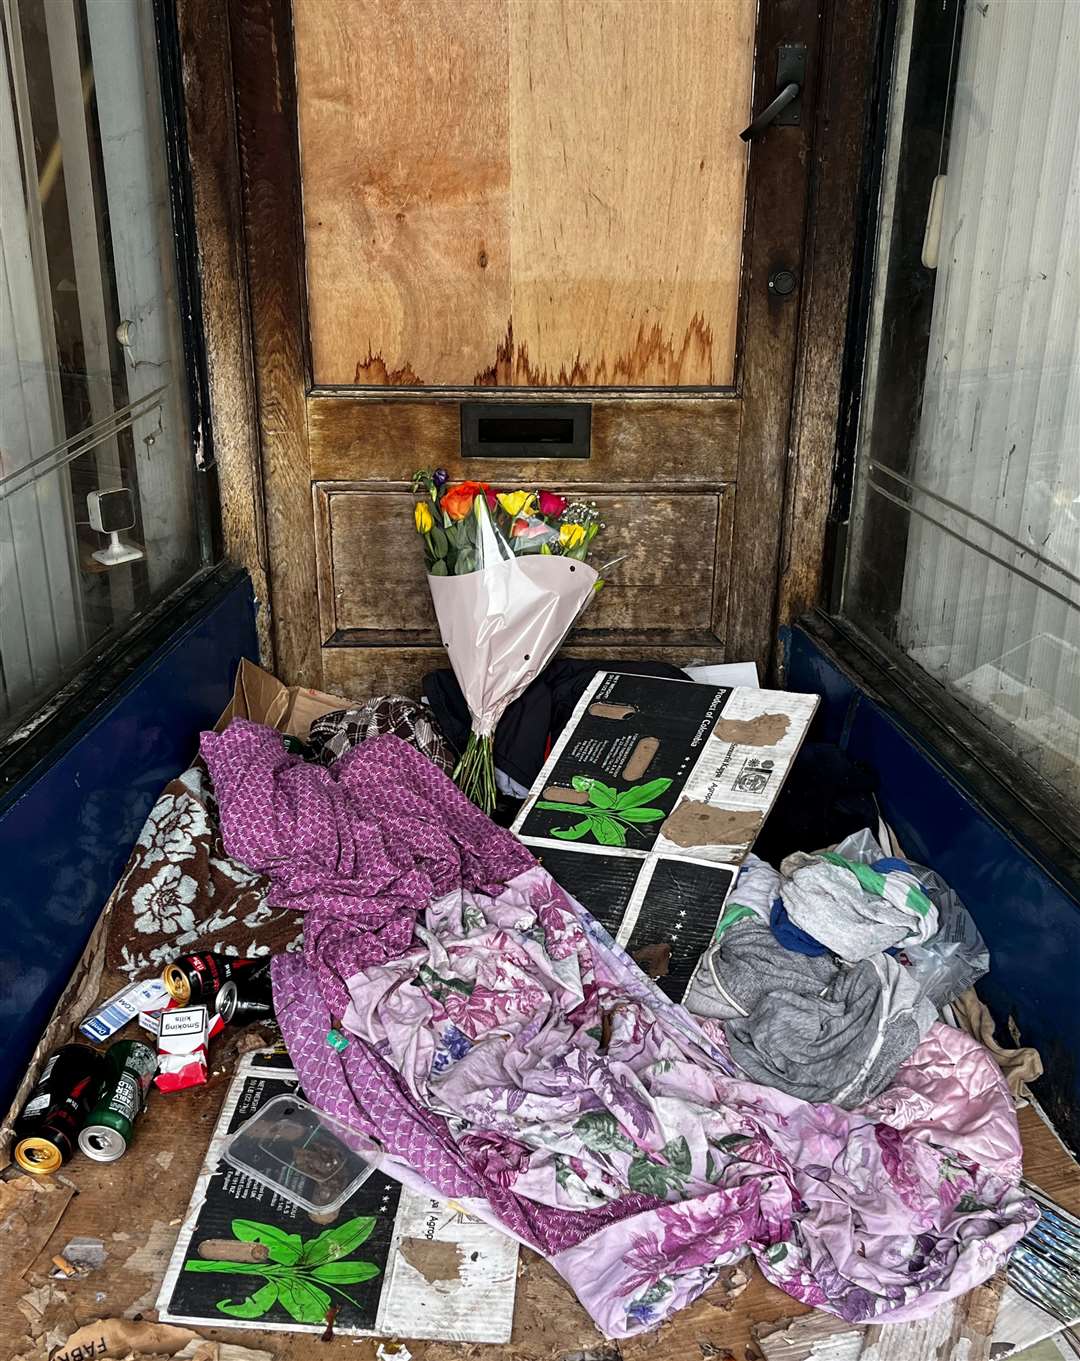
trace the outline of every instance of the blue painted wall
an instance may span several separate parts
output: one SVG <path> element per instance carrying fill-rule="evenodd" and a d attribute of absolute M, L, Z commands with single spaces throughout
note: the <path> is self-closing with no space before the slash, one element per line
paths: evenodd
<path fill-rule="evenodd" d="M 247 577 L 237 577 L 122 684 L 109 701 L 91 712 L 45 771 L 36 770 L 6 795 L 0 807 L 0 1035 L 0 1112 L 7 1108 L 37 1040 L 84 947 L 160 788 L 191 762 L 200 729 L 213 724 L 230 699 L 235 669 L 241 657 L 257 658 L 252 591 Z"/>
<path fill-rule="evenodd" d="M 976 988 L 994 1016 L 999 1040 L 1009 1046 L 1008 1018 L 1014 1018 L 1023 1042 L 1039 1049 L 1046 1073 L 1032 1088 L 1071 1147 L 1080 1152 L 1080 899 L 1033 856 L 1012 831 L 999 823 L 980 803 L 975 793 L 887 709 L 861 693 L 851 677 L 803 631 L 795 626 L 788 637 L 786 683 L 790 689 L 823 695 L 814 737 L 839 743 L 852 757 L 875 767 L 880 779 L 879 802 L 902 847 L 914 859 L 935 868 L 951 884 L 973 916 L 991 952 L 991 970 Z"/>

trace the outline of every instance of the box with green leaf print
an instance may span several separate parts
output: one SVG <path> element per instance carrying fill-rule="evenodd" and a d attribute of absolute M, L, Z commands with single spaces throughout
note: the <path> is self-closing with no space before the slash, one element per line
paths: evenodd
<path fill-rule="evenodd" d="M 259 1053 L 244 1058 L 226 1099 L 157 1301 L 161 1320 L 199 1327 L 239 1327 L 322 1334 L 332 1317 L 334 1334 L 410 1335 L 454 1341 L 506 1343 L 512 1323 L 517 1244 L 460 1209 L 406 1188 L 376 1168 L 351 1190 L 337 1209 L 306 1209 L 268 1184 L 267 1174 L 298 1180 L 309 1199 L 342 1177 L 346 1186 L 356 1171 L 347 1161 L 338 1166 L 334 1146 L 307 1128 L 295 1072 L 280 1066 L 280 1057 Z M 432 1285 L 414 1266 L 417 1246 L 434 1242 L 462 1263 L 456 1280 Z M 224 1154 L 239 1134 L 248 1169 L 232 1165 Z"/>

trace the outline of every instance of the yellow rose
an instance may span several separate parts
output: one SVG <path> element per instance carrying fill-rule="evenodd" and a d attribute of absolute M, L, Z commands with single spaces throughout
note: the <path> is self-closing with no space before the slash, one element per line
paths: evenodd
<path fill-rule="evenodd" d="M 566 550 L 571 550 L 580 546 L 585 538 L 585 528 L 578 524 L 565 524 L 560 527 L 559 537 L 561 546 Z"/>
<path fill-rule="evenodd" d="M 414 520 L 418 534 L 428 534 L 433 527 L 434 521 L 429 502 L 424 501 L 416 503 L 414 509 Z"/>
<path fill-rule="evenodd" d="M 535 497 L 534 493 L 523 490 L 512 492 L 499 493 L 497 498 L 499 503 L 512 519 L 519 517 L 529 517 L 535 515 L 536 511 Z"/>

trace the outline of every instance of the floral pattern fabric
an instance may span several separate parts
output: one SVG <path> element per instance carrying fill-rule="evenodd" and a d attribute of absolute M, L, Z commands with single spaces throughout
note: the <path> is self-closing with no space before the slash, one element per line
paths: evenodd
<path fill-rule="evenodd" d="M 299 947 L 299 923 L 293 912 L 269 907 L 266 900 L 270 882 L 229 856 L 222 845 L 214 796 L 204 764 L 199 760 L 163 790 L 148 816 L 110 901 L 107 964 L 110 974 L 139 979 L 159 970 L 174 956 L 188 951 L 211 950 L 230 955 L 248 957 Z"/>
<path fill-rule="evenodd" d="M 620 1337 L 652 1326 L 708 1288 L 722 1267 L 751 1252 L 766 1276 L 793 1296 L 853 1321 L 915 1318 L 989 1277 L 1038 1216 L 1018 1187 L 1019 1138 L 1006 1086 L 985 1050 L 963 1033 L 937 1025 L 875 1104 L 856 1111 L 809 1103 L 733 1076 L 718 1030 L 704 1027 L 661 994 L 589 914 L 570 899 L 512 836 L 482 818 L 437 769 L 393 737 L 366 742 L 326 771 L 284 756 L 270 731 L 241 720 L 201 743 L 220 799 L 224 840 L 230 852 L 272 880 L 268 903 L 305 912 L 304 953 L 274 961 L 275 1002 L 289 1049 L 312 1101 L 381 1138 L 388 1151 L 449 1196 L 484 1196 L 488 1215 L 549 1256 L 606 1334 Z M 328 1019 L 342 1017 L 352 1039 L 343 1056 L 324 1041 Z"/>

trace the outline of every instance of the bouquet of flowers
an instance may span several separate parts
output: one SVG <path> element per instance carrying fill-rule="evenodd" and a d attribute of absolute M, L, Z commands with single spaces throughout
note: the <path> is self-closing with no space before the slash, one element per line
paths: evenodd
<path fill-rule="evenodd" d="M 603 581 L 585 558 L 602 525 L 594 502 L 570 501 L 547 490 L 499 490 L 477 481 L 450 482 L 445 470 L 419 471 L 413 480 L 415 528 L 423 540 L 429 585 L 444 644 L 472 717 L 472 732 L 454 775 L 463 792 L 485 812 L 493 811 L 496 795 L 493 740 L 499 717 L 546 665 Z"/>

